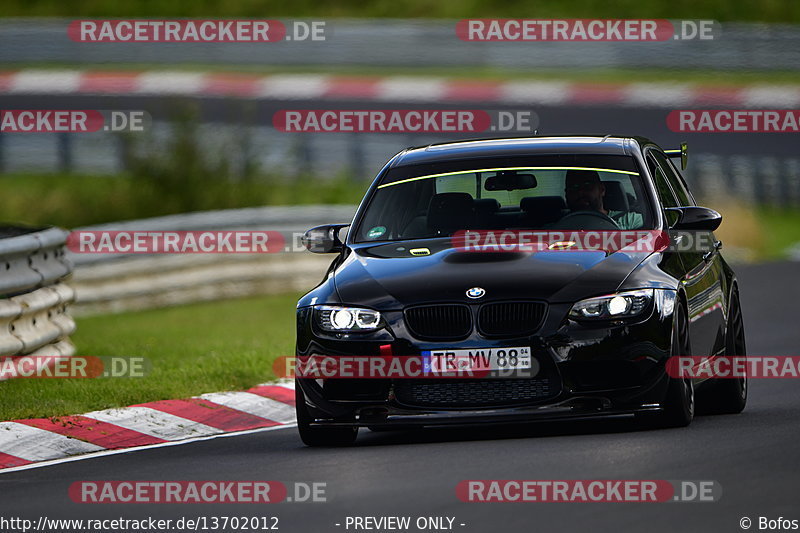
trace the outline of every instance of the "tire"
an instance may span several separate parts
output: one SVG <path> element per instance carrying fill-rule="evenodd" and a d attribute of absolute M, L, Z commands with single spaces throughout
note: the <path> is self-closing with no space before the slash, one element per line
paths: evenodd
<path fill-rule="evenodd" d="M 659 428 L 669 428 L 686 427 L 692 422 L 695 412 L 695 396 L 692 378 L 678 378 L 668 377 L 668 385 L 664 403 L 664 410 L 653 413 L 649 412 L 637 413 L 637 419 L 648 427 Z M 676 304 L 672 330 L 671 351 L 672 356 L 682 356 L 691 355 L 691 350 L 688 331 L 688 321 L 687 314 L 682 304 Z"/>
<path fill-rule="evenodd" d="M 747 377 L 731 378 L 717 379 L 705 387 L 699 401 L 703 414 L 737 414 L 743 411 L 747 403 L 748 387 Z M 725 357 L 746 356 L 746 346 L 744 328 L 738 291 L 734 289 L 729 306 L 729 313 L 726 334 Z"/>
<path fill-rule="evenodd" d="M 297 422 L 299 434 L 302 441 L 305 445 L 312 447 L 340 447 L 353 445 L 356 440 L 358 433 L 358 427 L 313 427 L 310 425 L 311 417 L 306 406 L 305 399 L 299 384 L 295 385 L 295 395 Z"/>

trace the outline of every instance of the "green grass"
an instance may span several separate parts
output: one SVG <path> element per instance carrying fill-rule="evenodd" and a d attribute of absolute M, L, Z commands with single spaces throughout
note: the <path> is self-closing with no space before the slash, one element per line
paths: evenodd
<path fill-rule="evenodd" d="M 800 243 L 800 210 L 793 209 L 773 208 L 764 207 L 756 210 L 757 216 L 761 224 L 764 249 L 761 259 L 770 260 L 786 259 L 788 247 Z"/>
<path fill-rule="evenodd" d="M 586 69 L 517 69 L 488 67 L 474 68 L 450 66 L 423 67 L 385 67 L 328 65 L 308 66 L 230 65 L 185 63 L 180 65 L 146 64 L 102 64 L 92 65 L 69 63 L 2 63 L 0 71 L 26 68 L 47 69 L 68 69 L 102 71 L 176 71 L 266 75 L 275 74 L 324 74 L 340 76 L 368 77 L 403 76 L 430 76 L 469 80 L 496 81 L 559 81 L 597 83 L 664 82 L 692 83 L 736 87 L 749 84 L 800 84 L 800 70 L 795 69 L 762 71 L 752 70 L 669 69 L 653 68 L 630 69 L 608 68 Z"/>
<path fill-rule="evenodd" d="M 800 243 L 800 209 L 796 207 L 752 206 L 733 198 L 714 198 L 698 199 L 699 203 L 717 210 L 723 215 L 723 222 L 715 234 L 724 244 L 723 253 L 727 252 L 728 259 L 747 261 L 764 261 L 781 260 L 787 258 L 787 249 L 795 244 Z"/>
<path fill-rule="evenodd" d="M 129 175 L 109 176 L 94 176 L 59 174 L 0 174 L 0 224 L 9 223 L 40 225 L 54 225 L 70 228 L 93 224 L 157 216 L 192 211 L 273 205 L 319 204 L 357 204 L 369 185 L 365 182 L 357 182 L 340 176 L 324 180 L 314 179 L 280 180 L 267 178 L 236 182 L 219 179 L 195 188 L 191 203 L 186 203 L 187 195 L 179 188 L 175 191 L 166 191 L 147 180 L 141 180 Z M 37 205 L 39 209 L 31 210 L 30 205 Z"/>
<path fill-rule="evenodd" d="M 426 0 L 326 0 L 295 0 L 291 2 L 276 0 L 88 0 L 80 2 L 65 2 L 61 0 L 4 0 L 2 16 L 112 17 L 117 18 L 136 16 L 147 17 L 253 17 L 260 18 L 283 17 L 367 17 L 414 18 L 508 17 L 545 18 L 569 17 L 575 18 L 660 18 L 715 19 L 721 21 L 760 21 L 785 23 L 800 22 L 800 5 L 792 0 L 651 0 L 620 0 L 601 2 L 594 0 L 538 0 L 532 3 L 528 0 L 444 0 L 437 2 Z"/>
<path fill-rule="evenodd" d="M 208 392 L 245 389 L 274 378 L 270 367 L 274 357 L 294 354 L 294 310 L 298 294 L 283 295 L 197 304 L 171 308 L 78 319 L 78 329 L 72 338 L 77 347 L 78 355 L 97 356 L 146 357 L 151 368 L 150 373 L 144 378 L 55 379 L 19 379 L 0 383 L 0 420 L 66 415 L 163 399 L 183 398 Z"/>

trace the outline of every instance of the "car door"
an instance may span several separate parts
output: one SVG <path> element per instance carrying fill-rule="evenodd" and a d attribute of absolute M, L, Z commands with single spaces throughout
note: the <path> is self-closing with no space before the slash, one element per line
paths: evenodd
<path fill-rule="evenodd" d="M 672 191 L 666 181 L 661 170 L 653 157 L 649 155 L 649 151 L 645 151 L 645 159 L 651 176 L 655 185 L 658 198 L 658 204 L 664 208 L 677 207 L 678 203 Z M 668 249 L 663 252 L 659 265 L 661 269 L 678 280 L 683 280 L 686 275 L 686 268 L 681 254 Z"/>
<path fill-rule="evenodd" d="M 712 245 L 717 239 L 712 235 L 704 242 L 710 245 L 700 249 L 696 247 L 688 247 L 694 240 L 687 236 L 683 237 L 686 242 L 678 243 L 688 248 L 678 253 L 685 273 L 681 281 L 687 296 L 689 320 L 689 333 L 693 355 L 713 355 L 723 346 L 724 320 L 724 277 L 718 249 Z M 674 206 L 679 207 L 696 205 L 680 177 L 666 156 L 660 150 L 650 149 L 648 156 L 648 166 L 654 167 L 654 177 L 660 194 L 667 197 L 666 201 L 662 199 L 665 208 Z"/>

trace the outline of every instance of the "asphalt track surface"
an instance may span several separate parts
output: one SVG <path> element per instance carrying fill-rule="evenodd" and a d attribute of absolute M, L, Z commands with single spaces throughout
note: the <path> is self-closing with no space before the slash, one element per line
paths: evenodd
<path fill-rule="evenodd" d="M 223 515 L 279 517 L 279 532 L 343 532 L 346 516 L 455 516 L 455 531 L 474 532 L 623 531 L 742 531 L 738 522 L 745 515 L 753 520 L 752 530 L 758 530 L 758 517 L 800 519 L 800 462 L 797 451 L 800 440 L 800 381 L 792 379 L 751 380 L 750 404 L 741 415 L 699 416 L 688 429 L 640 430 L 627 418 L 541 423 L 524 426 L 375 433 L 362 430 L 355 448 L 313 449 L 302 446 L 294 428 L 244 435 L 77 461 L 0 475 L 0 517 L 51 518 L 170 518 Z M 720 501 L 699 503 L 467 503 L 459 501 L 454 490 L 459 481 L 468 479 L 629 479 L 714 480 L 723 487 Z M 271 505 L 79 504 L 68 499 L 68 486 L 78 480 L 274 480 L 289 485 L 295 482 L 326 482 L 327 503 L 284 502 Z M 794 355 L 799 352 L 795 305 L 800 298 L 797 263 L 778 263 L 738 268 L 749 352 L 755 355 Z"/>
<path fill-rule="evenodd" d="M 682 107 L 638 107 L 609 104 L 575 105 L 533 105 L 472 102 L 445 103 L 342 100 L 332 99 L 295 100 L 262 99 L 244 100 L 232 98 L 210 97 L 186 98 L 163 96 L 27 95 L 2 95 L 3 109 L 92 109 L 147 110 L 155 121 L 166 121 L 174 119 L 177 105 L 192 101 L 196 107 L 198 121 L 262 125 L 271 124 L 275 111 L 289 109 L 458 109 L 532 111 L 539 117 L 539 135 L 580 134 L 607 134 L 648 137 L 665 148 L 676 147 L 682 141 L 688 141 L 691 153 L 710 153 L 724 155 L 740 155 L 794 157 L 797 153 L 796 136 L 788 133 L 674 133 L 667 128 L 666 119 L 669 112 Z M 500 136 L 499 132 L 425 135 L 426 140 L 444 141 L 461 138 Z M 409 144 L 420 144 L 419 136 L 409 134 Z M 397 146 L 398 151 L 405 146 Z"/>

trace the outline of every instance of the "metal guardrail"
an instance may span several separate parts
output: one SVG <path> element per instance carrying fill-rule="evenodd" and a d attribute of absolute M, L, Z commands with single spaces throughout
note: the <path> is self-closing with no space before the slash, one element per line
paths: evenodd
<path fill-rule="evenodd" d="M 75 324 L 67 310 L 67 306 L 75 300 L 75 291 L 63 281 L 72 273 L 72 265 L 66 257 L 64 247 L 68 233 L 58 228 L 38 230 L 30 228 L 10 227 L 0 227 L 0 315 L 0 356 L 42 355 L 67 357 L 74 354 L 75 349 L 68 337 L 75 329 Z"/>
<path fill-rule="evenodd" d="M 75 315 L 111 313 L 262 294 L 273 294 L 309 289 L 321 280 L 333 256 L 299 252 L 259 254 L 80 254 L 68 252 L 69 259 L 77 265 L 71 283 L 76 292 Z M 81 228 L 77 230 L 142 231 L 223 230 L 255 230 L 300 233 L 311 227 L 325 223 L 350 222 L 356 206 L 272 206 L 181 214 Z"/>

